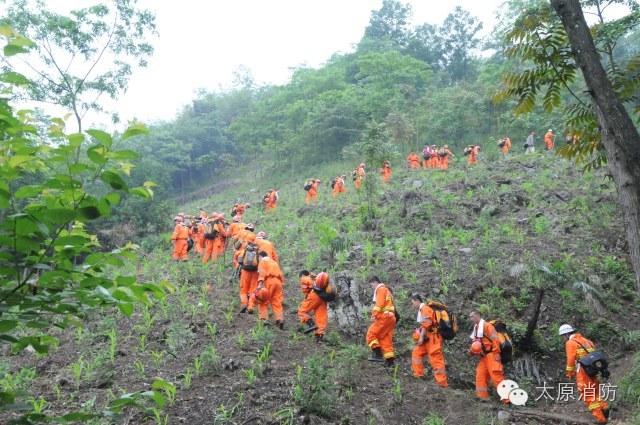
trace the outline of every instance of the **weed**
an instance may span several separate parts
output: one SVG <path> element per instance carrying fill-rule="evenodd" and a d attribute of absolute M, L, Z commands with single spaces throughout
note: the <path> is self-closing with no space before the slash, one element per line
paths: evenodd
<path fill-rule="evenodd" d="M 202 362 L 200 358 L 201 357 L 195 357 L 193 367 L 195 375 L 198 376 L 201 374 L 202 368 Z"/>
<path fill-rule="evenodd" d="M 139 341 L 138 348 L 140 352 L 145 352 L 147 347 L 147 338 L 145 334 L 141 334 L 139 337 Z"/>
<path fill-rule="evenodd" d="M 49 403 L 41 396 L 38 398 L 32 398 L 29 400 L 32 407 L 33 414 L 34 413 L 38 415 L 42 414 L 47 407 Z"/>
<path fill-rule="evenodd" d="M 145 363 L 138 359 L 133 363 L 134 368 L 140 377 L 144 379 L 146 375 L 145 374 Z"/>
<path fill-rule="evenodd" d="M 253 386 L 257 379 L 256 373 L 255 373 L 254 369 L 250 368 L 251 369 L 246 369 L 242 371 L 244 372 L 247 382 L 248 386 Z"/>
<path fill-rule="evenodd" d="M 79 389 L 81 384 L 84 370 L 85 366 L 85 362 L 82 355 L 77 360 L 70 365 L 73 377 L 76 384 L 76 388 Z"/>
<path fill-rule="evenodd" d="M 219 372 L 220 370 L 221 359 L 215 347 L 211 343 L 204 348 L 204 349 L 199 356 L 202 364 L 202 368 L 205 372 L 215 374 Z"/>
<path fill-rule="evenodd" d="M 427 417 L 425 417 L 422 423 L 422 425 L 445 425 L 445 422 L 443 418 L 442 418 L 438 415 L 434 413 L 430 413 Z"/>
<path fill-rule="evenodd" d="M 295 409 L 289 406 L 279 410 L 273 415 L 275 420 L 277 420 L 278 424 L 283 425 L 295 425 Z"/>
<path fill-rule="evenodd" d="M 216 337 L 218 332 L 216 323 L 207 323 L 206 326 L 207 333 L 211 339 L 211 342 L 214 343 L 216 342 Z"/>
<path fill-rule="evenodd" d="M 246 338 L 245 334 L 241 332 L 241 333 L 238 334 L 235 339 L 239 349 L 244 350 L 244 349 L 246 346 Z"/>
<path fill-rule="evenodd" d="M 399 365 L 395 365 L 393 372 L 393 396 L 394 400 L 397 404 L 401 404 L 403 399 L 402 389 L 401 386 L 401 382 L 398 375 L 399 367 Z"/>
<path fill-rule="evenodd" d="M 260 349 L 266 345 L 272 343 L 274 339 L 274 335 L 272 330 L 264 325 L 261 320 L 256 325 L 251 331 L 251 336 L 252 340 L 256 343 L 257 347 Z"/>
<path fill-rule="evenodd" d="M 333 383 L 332 368 L 326 363 L 326 359 L 320 355 L 313 355 L 307 359 L 306 368 L 298 365 L 296 370 L 296 374 L 294 380 L 294 386 L 293 397 L 294 401 L 301 411 L 318 415 L 324 417 L 331 417 L 333 402 L 336 397 L 337 389 Z"/>
<path fill-rule="evenodd" d="M 192 383 L 193 373 L 193 369 L 189 368 L 187 368 L 184 373 L 183 378 L 183 387 L 184 389 L 188 389 L 191 387 Z"/>
<path fill-rule="evenodd" d="M 153 364 L 156 369 L 160 369 L 162 366 L 164 362 L 164 352 L 160 351 L 151 351 L 151 356 Z"/>
<path fill-rule="evenodd" d="M 109 352 L 108 352 L 111 363 L 115 363 L 115 359 L 117 350 L 117 330 L 116 328 L 112 328 L 107 332 L 106 336 L 108 337 L 109 343 Z"/>

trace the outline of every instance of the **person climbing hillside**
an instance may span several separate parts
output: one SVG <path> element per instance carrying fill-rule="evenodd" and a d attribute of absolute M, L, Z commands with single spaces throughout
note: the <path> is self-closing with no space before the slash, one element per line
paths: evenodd
<path fill-rule="evenodd" d="M 525 153 L 535 153 L 535 135 L 536 135 L 535 131 L 531 131 L 529 135 L 527 136 L 524 147 L 525 147 Z"/>
<path fill-rule="evenodd" d="M 411 304 L 418 311 L 416 320 L 418 325 L 414 335 L 415 345 L 412 352 L 412 366 L 413 376 L 417 378 L 424 378 L 424 369 L 423 358 L 427 356 L 433 372 L 436 384 L 444 388 L 448 387 L 448 383 L 446 371 L 446 367 L 443 350 L 443 339 L 439 331 L 439 324 L 435 312 L 427 303 L 423 302 L 421 295 L 417 294 L 411 294 Z"/>
<path fill-rule="evenodd" d="M 279 257 L 276 250 L 274 245 L 271 241 L 267 240 L 267 234 L 263 231 L 259 231 L 257 235 L 255 242 L 258 247 L 259 251 L 263 251 L 267 253 L 268 256 L 276 262 L 279 263 Z"/>
<path fill-rule="evenodd" d="M 284 314 L 283 310 L 284 294 L 284 276 L 280 267 L 277 262 L 270 258 L 266 252 L 260 250 L 259 255 L 260 258 L 258 268 L 258 288 L 256 291 L 256 300 L 259 310 L 259 319 L 266 323 L 269 317 L 269 307 L 275 319 L 275 323 L 280 329 L 284 329 Z"/>
<path fill-rule="evenodd" d="M 464 150 L 464 154 L 467 155 L 467 159 L 468 165 L 474 165 L 478 163 L 478 157 L 480 150 L 480 146 L 478 145 L 468 145 Z"/>
<path fill-rule="evenodd" d="M 205 225 L 204 237 L 205 241 L 205 245 L 202 258 L 202 263 L 206 264 L 209 260 L 216 261 L 220 255 L 224 254 L 227 232 L 225 226 L 224 216 L 219 213 L 212 213 Z"/>
<path fill-rule="evenodd" d="M 420 158 L 415 152 L 411 152 L 408 156 L 406 160 L 407 164 L 407 168 L 412 170 L 419 169 L 421 168 L 420 159 Z"/>
<path fill-rule="evenodd" d="M 500 352 L 500 341 L 495 327 L 489 322 L 484 320 L 479 312 L 474 310 L 469 315 L 470 320 L 474 325 L 473 330 L 470 336 L 471 342 L 469 354 L 478 358 L 476 369 L 476 395 L 481 401 L 489 400 L 489 381 L 496 388 L 504 379 L 503 367 Z M 508 403 L 507 399 L 504 403 Z"/>
<path fill-rule="evenodd" d="M 236 215 L 232 217 L 232 222 L 228 228 L 228 235 L 233 241 L 237 241 L 240 236 L 241 232 L 246 228 L 246 224 L 242 223 L 240 216 Z"/>
<path fill-rule="evenodd" d="M 317 202 L 319 187 L 321 183 L 321 179 L 309 179 L 305 184 L 304 188 L 306 192 L 305 201 L 307 205 Z"/>
<path fill-rule="evenodd" d="M 554 143 L 555 135 L 552 129 L 550 129 L 545 133 L 544 138 L 545 150 L 549 151 L 554 149 Z"/>
<path fill-rule="evenodd" d="M 511 140 L 509 137 L 505 136 L 498 142 L 498 146 L 504 158 L 510 151 L 512 146 L 512 144 Z"/>
<path fill-rule="evenodd" d="M 278 200 L 278 192 L 276 189 L 272 189 L 268 191 L 267 191 L 263 198 L 263 204 L 265 213 L 266 212 L 271 211 L 276 209 Z"/>
<path fill-rule="evenodd" d="M 395 356 L 393 344 L 393 337 L 396 324 L 396 313 L 393 296 L 391 290 L 375 276 L 369 278 L 369 283 L 373 290 L 373 304 L 371 318 L 372 322 L 367 331 L 366 338 L 366 342 L 371 350 L 371 355 L 368 360 L 374 362 L 385 362 L 386 366 L 393 366 Z"/>
<path fill-rule="evenodd" d="M 356 190 L 360 190 L 366 175 L 365 169 L 365 165 L 366 164 L 362 163 L 352 172 L 352 175 L 354 183 Z"/>
<path fill-rule="evenodd" d="M 252 314 L 254 310 L 255 299 L 254 294 L 258 285 L 259 249 L 256 243 L 256 234 L 252 232 L 254 228 L 252 224 L 248 224 L 246 233 L 243 235 L 243 239 L 233 258 L 238 265 L 240 274 L 239 289 L 239 294 L 241 306 L 240 313 L 247 313 Z"/>
<path fill-rule="evenodd" d="M 392 170 L 390 162 L 386 160 L 384 160 L 382 164 L 382 167 L 380 171 L 381 176 L 383 184 L 384 183 L 388 183 L 390 180 L 392 176 Z"/>
<path fill-rule="evenodd" d="M 322 340 L 328 325 L 328 302 L 323 299 L 322 294 L 328 286 L 330 279 L 328 273 L 321 271 L 317 276 L 310 289 L 298 309 L 298 316 L 302 325 L 306 327 L 302 331 L 308 333 L 315 331 L 316 343 Z"/>
<path fill-rule="evenodd" d="M 444 145 L 442 148 L 438 149 L 437 153 L 438 157 L 438 168 L 445 170 L 449 169 L 449 161 L 455 156 L 451 150 L 449 149 L 448 145 Z"/>
<path fill-rule="evenodd" d="M 429 145 L 425 145 L 423 148 L 422 152 L 423 160 L 423 167 L 426 168 L 431 168 L 431 160 L 432 156 L 436 153 L 434 153 Z"/>
<path fill-rule="evenodd" d="M 332 183 L 332 196 L 334 199 L 346 192 L 345 182 L 346 180 L 346 175 L 344 175 L 336 177 Z"/>
<path fill-rule="evenodd" d="M 583 364 L 591 354 L 592 357 L 596 351 L 595 344 L 590 340 L 584 337 L 569 324 L 562 324 L 559 329 L 559 334 L 563 339 L 565 344 L 566 362 L 566 376 L 570 379 L 576 379 L 577 388 L 580 395 L 579 399 L 583 401 L 598 424 L 607 424 L 609 416 L 609 407 L 606 401 L 601 399 L 600 392 L 600 383 L 597 372 L 592 376 L 589 375 L 587 368 Z M 609 375 L 607 370 L 606 374 L 605 378 Z"/>
<path fill-rule="evenodd" d="M 242 221 L 244 215 L 247 209 L 251 207 L 249 203 L 235 203 L 231 210 L 231 214 L 232 218 L 237 216 Z"/>
<path fill-rule="evenodd" d="M 188 261 L 188 249 L 189 229 L 184 224 L 184 220 L 183 216 L 178 215 L 174 217 L 174 222 L 175 224 L 171 239 L 173 242 L 173 248 L 172 259 L 176 261 Z"/>
<path fill-rule="evenodd" d="M 315 276 L 311 274 L 308 270 L 302 270 L 299 274 L 299 281 L 301 292 L 303 296 L 303 300 L 307 296 L 312 289 L 315 280 Z"/>

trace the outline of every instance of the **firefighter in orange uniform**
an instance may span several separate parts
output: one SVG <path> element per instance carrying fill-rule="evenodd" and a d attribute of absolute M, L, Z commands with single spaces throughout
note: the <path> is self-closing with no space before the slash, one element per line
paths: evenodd
<path fill-rule="evenodd" d="M 173 250 L 172 259 L 176 261 L 188 261 L 188 249 L 189 229 L 184 224 L 184 220 L 182 216 L 179 215 L 173 218 L 175 224 L 173 233 L 171 239 L 174 245 Z"/>
<path fill-rule="evenodd" d="M 443 339 L 439 332 L 439 324 L 434 310 L 427 305 L 419 294 L 413 294 L 411 297 L 411 302 L 414 308 L 418 310 L 417 321 L 419 327 L 414 333 L 414 338 L 416 344 L 412 352 L 412 366 L 413 376 L 419 378 L 424 377 L 424 369 L 423 358 L 427 356 L 433 371 L 436 384 L 444 388 L 448 387 L 448 381 L 446 371 L 446 367 L 443 350 Z"/>
<path fill-rule="evenodd" d="M 264 251 L 267 253 L 268 257 L 279 263 L 279 257 L 277 253 L 274 245 L 271 241 L 267 240 L 267 234 L 263 231 L 259 231 L 257 235 L 255 242 L 259 249 L 259 251 Z"/>
<path fill-rule="evenodd" d="M 389 161 L 385 160 L 384 159 L 382 166 L 381 171 L 380 171 L 383 183 L 387 183 L 390 181 L 392 174 L 392 169 Z"/>
<path fill-rule="evenodd" d="M 369 327 L 366 336 L 366 340 L 367 344 L 372 351 L 371 356 L 368 360 L 375 362 L 385 362 L 388 367 L 394 366 L 394 361 L 395 355 L 393 345 L 393 336 L 396 324 L 396 314 L 393 295 L 388 287 L 380 281 L 378 277 L 374 276 L 368 280 L 374 291 L 372 314 L 371 318 L 373 323 Z"/>
<path fill-rule="evenodd" d="M 271 211 L 276 209 L 277 205 L 278 197 L 278 191 L 274 189 L 272 189 L 267 192 L 263 198 L 263 203 L 265 212 Z"/>
<path fill-rule="evenodd" d="M 552 129 L 549 129 L 547 133 L 545 133 L 544 139 L 545 149 L 548 150 L 553 150 L 554 146 L 554 140 L 555 136 Z"/>
<path fill-rule="evenodd" d="M 365 164 L 361 163 L 352 173 L 354 181 L 354 185 L 357 190 L 360 190 L 366 175 L 365 168 Z"/>
<path fill-rule="evenodd" d="M 344 176 L 340 176 L 336 177 L 332 190 L 332 195 L 334 199 L 342 194 L 346 192 L 345 183 L 346 176 L 342 175 Z"/>
<path fill-rule="evenodd" d="M 474 325 L 473 331 L 470 337 L 472 342 L 469 352 L 472 355 L 478 357 L 478 361 L 476 369 L 476 396 L 482 400 L 489 400 L 488 386 L 489 388 L 489 382 L 495 387 L 504 380 L 504 375 L 500 352 L 500 340 L 497 332 L 494 326 L 482 318 L 480 313 L 476 311 L 472 311 L 469 316 L 470 320 Z M 504 403 L 508 403 L 507 399 Z"/>
<path fill-rule="evenodd" d="M 315 331 L 316 343 L 321 341 L 327 328 L 328 322 L 328 315 L 327 302 L 320 297 L 319 293 L 327 288 L 329 281 L 329 275 L 325 272 L 320 272 L 317 276 L 308 292 L 298 309 L 298 316 L 302 324 L 306 326 L 303 333 L 309 333 Z M 302 276 L 307 278 L 310 276 Z"/>
<path fill-rule="evenodd" d="M 410 169 L 420 169 L 421 167 L 421 163 L 420 158 L 415 152 L 411 152 L 408 156 L 406 162 L 407 160 L 407 167 Z"/>
<path fill-rule="evenodd" d="M 321 180 L 317 179 L 313 179 L 307 182 L 310 187 L 306 192 L 305 202 L 308 206 L 312 203 L 317 202 L 319 186 L 321 182 Z"/>
<path fill-rule="evenodd" d="M 258 269 L 258 292 L 265 287 L 267 294 L 266 299 L 261 298 L 257 299 L 259 310 L 259 317 L 261 321 L 267 321 L 269 316 L 268 308 L 270 307 L 274 316 L 276 325 L 281 329 L 284 329 L 284 314 L 283 310 L 284 294 L 284 276 L 277 262 L 270 258 L 266 252 L 260 250 L 259 254 L 260 258 Z"/>
<path fill-rule="evenodd" d="M 565 324 L 559 327 L 559 334 L 563 339 L 565 343 L 566 359 L 566 376 L 571 379 L 575 378 L 580 396 L 579 399 L 582 399 L 598 424 L 607 424 L 609 415 L 609 407 L 606 401 L 601 399 L 600 394 L 600 383 L 597 376 L 589 376 L 584 369 L 578 362 L 592 352 L 595 351 L 595 344 L 591 341 L 580 334 L 571 325 Z"/>

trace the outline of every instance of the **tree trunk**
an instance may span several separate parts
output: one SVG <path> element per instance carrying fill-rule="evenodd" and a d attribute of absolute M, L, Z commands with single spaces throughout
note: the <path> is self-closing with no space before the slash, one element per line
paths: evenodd
<path fill-rule="evenodd" d="M 580 67 L 592 98 L 601 130 L 603 144 L 607 155 L 609 170 L 617 187 L 620 206 L 624 215 L 629 252 L 636 279 L 636 288 L 640 293 L 640 135 L 634 125 L 632 120 L 617 96 L 601 62 L 592 38 L 590 30 L 585 20 L 579 0 L 551 0 L 551 4 L 561 19 L 569 38 L 576 60 Z"/>
<path fill-rule="evenodd" d="M 542 302 L 544 295 L 544 289 L 540 288 L 538 291 L 538 294 L 536 304 L 534 308 L 533 314 L 529 321 L 527 326 L 527 330 L 523 338 L 520 343 L 521 348 L 525 351 L 529 351 L 533 346 L 533 341 L 535 329 L 536 329 L 540 313 Z"/>

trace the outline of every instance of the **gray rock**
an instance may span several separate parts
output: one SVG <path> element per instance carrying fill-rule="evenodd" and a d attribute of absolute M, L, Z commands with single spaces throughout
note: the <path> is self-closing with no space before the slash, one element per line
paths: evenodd
<path fill-rule="evenodd" d="M 417 189 L 422 187 L 424 184 L 425 183 L 421 180 L 414 180 L 412 183 L 412 187 Z"/>
<path fill-rule="evenodd" d="M 504 422 L 502 423 L 509 421 L 511 415 L 509 412 L 502 410 L 500 410 L 497 415 L 497 418 L 499 422 Z"/>
<path fill-rule="evenodd" d="M 526 266 L 523 264 L 519 263 L 510 267 L 509 272 L 509 276 L 513 278 L 517 278 L 521 276 L 526 270 Z"/>
<path fill-rule="evenodd" d="M 368 323 L 369 307 L 370 307 L 372 294 L 367 285 L 362 285 L 353 278 L 349 272 L 339 272 L 334 275 L 333 281 L 338 291 L 338 296 L 336 300 L 329 304 L 329 316 L 332 323 L 336 323 L 338 328 L 343 332 L 352 335 L 357 335 L 364 331 Z"/>
<path fill-rule="evenodd" d="M 471 255 L 472 249 L 470 248 L 460 248 L 458 251 L 463 254 L 469 255 L 470 253 Z"/>

